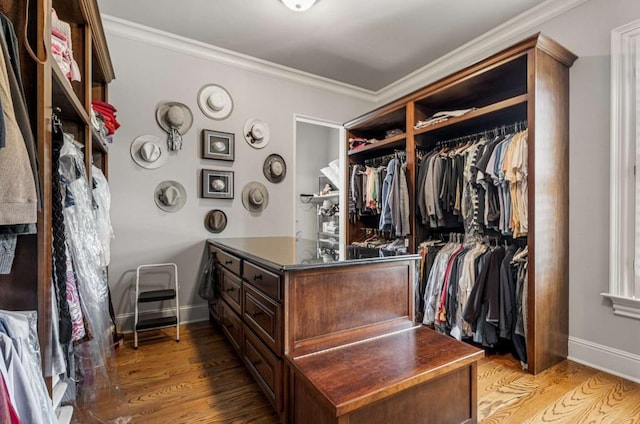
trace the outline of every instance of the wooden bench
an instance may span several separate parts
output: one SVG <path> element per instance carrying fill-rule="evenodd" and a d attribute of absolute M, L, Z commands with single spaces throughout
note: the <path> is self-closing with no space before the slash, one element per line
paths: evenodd
<path fill-rule="evenodd" d="M 342 424 L 447 423 L 475 423 L 477 419 L 477 362 L 484 354 L 482 350 L 435 332 L 425 327 L 414 327 L 409 329 L 366 340 L 296 357 L 287 357 L 289 381 L 289 422 L 303 424 L 315 424 L 336 423 Z"/>

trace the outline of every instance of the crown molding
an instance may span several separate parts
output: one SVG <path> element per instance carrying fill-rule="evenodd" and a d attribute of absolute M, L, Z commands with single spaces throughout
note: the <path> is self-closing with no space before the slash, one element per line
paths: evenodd
<path fill-rule="evenodd" d="M 102 14 L 103 26 L 106 33 L 131 40 L 213 61 L 238 68 L 276 77 L 300 84 L 337 93 L 373 103 L 377 101 L 377 94 L 373 91 L 281 65 L 261 59 L 191 39 L 108 15 Z"/>
<path fill-rule="evenodd" d="M 509 46 L 519 39 L 532 34 L 542 24 L 570 10 L 580 6 L 591 0 L 547 0 L 454 50 L 400 79 L 376 91 L 366 89 L 243 54 L 108 15 L 102 15 L 105 32 L 110 34 L 214 61 L 239 68 L 277 77 L 300 84 L 337 93 L 381 105 L 385 104 L 487 57 Z"/>
<path fill-rule="evenodd" d="M 375 92 L 379 105 L 382 105 L 436 81 L 485 58 L 509 46 L 523 37 L 531 35 L 544 23 L 572 9 L 582 5 L 591 0 L 547 0 L 489 31 L 421 68 Z"/>

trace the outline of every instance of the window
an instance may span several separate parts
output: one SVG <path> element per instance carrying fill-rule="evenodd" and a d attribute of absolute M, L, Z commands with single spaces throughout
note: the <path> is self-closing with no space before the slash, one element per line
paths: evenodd
<path fill-rule="evenodd" d="M 640 319 L 640 132 L 640 19 L 612 30 L 611 69 L 612 86 L 611 103 L 611 184 L 610 273 L 609 292 L 601 294 L 612 300 L 615 315 Z"/>

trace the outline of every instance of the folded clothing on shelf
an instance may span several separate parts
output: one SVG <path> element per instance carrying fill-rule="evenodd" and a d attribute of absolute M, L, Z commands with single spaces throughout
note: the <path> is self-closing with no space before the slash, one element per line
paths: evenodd
<path fill-rule="evenodd" d="M 81 72 L 73 56 L 73 49 L 71 35 L 71 28 L 69 24 L 59 19 L 54 9 L 52 9 L 51 36 L 52 55 L 65 76 L 72 81 L 81 81 Z"/>
<path fill-rule="evenodd" d="M 441 111 L 434 114 L 429 118 L 423 121 L 418 121 L 414 127 L 416 129 L 418 129 L 446 121 L 451 118 L 462 116 L 476 109 L 474 106 L 473 108 L 445 111 Z"/>
<path fill-rule="evenodd" d="M 120 123 L 117 121 L 116 116 L 117 109 L 112 105 L 106 102 L 100 101 L 93 101 L 91 106 L 96 116 L 97 120 L 103 123 L 104 127 L 106 127 L 106 135 L 110 135 L 114 134 L 116 130 L 120 127 Z M 101 128 L 99 127 L 95 129 L 101 132 Z"/>

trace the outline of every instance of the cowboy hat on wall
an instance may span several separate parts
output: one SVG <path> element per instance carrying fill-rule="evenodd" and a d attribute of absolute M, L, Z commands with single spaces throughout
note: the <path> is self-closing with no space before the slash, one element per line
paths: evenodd
<path fill-rule="evenodd" d="M 281 155 L 275 154 L 270 154 L 265 160 L 263 167 L 263 174 L 267 180 L 273 183 L 279 183 L 283 181 L 286 175 L 286 164 L 284 160 Z"/>
<path fill-rule="evenodd" d="M 167 180 L 159 183 L 154 192 L 154 200 L 157 206 L 163 211 L 172 213 L 180 210 L 185 205 L 187 198 L 186 190 L 183 185 L 176 181 Z"/>
<path fill-rule="evenodd" d="M 258 213 L 264 210 L 268 206 L 269 200 L 269 194 L 267 188 L 262 184 L 258 182 L 248 182 L 242 190 L 242 201 L 244 208 L 253 213 Z"/>
<path fill-rule="evenodd" d="M 164 131 L 168 133 L 168 139 L 167 141 L 169 150 L 175 151 L 182 149 L 182 136 L 188 132 L 193 123 L 193 115 L 188 106 L 178 102 L 164 102 L 156 109 L 156 119 L 159 125 Z"/>
<path fill-rule="evenodd" d="M 134 139 L 130 147 L 130 154 L 135 163 L 139 166 L 146 169 L 156 169 L 165 164 L 168 158 L 167 148 L 164 142 L 158 137 L 151 135 L 143 135 Z"/>

